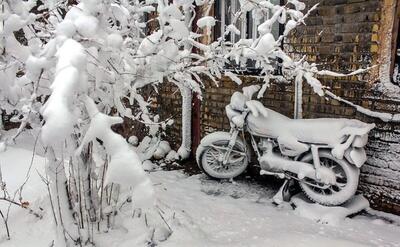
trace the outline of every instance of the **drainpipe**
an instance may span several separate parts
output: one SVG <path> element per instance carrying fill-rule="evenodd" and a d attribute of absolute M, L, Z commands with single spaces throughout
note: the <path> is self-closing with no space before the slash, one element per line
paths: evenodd
<path fill-rule="evenodd" d="M 295 90 L 294 109 L 294 119 L 301 119 L 303 118 L 302 101 L 302 97 L 303 93 L 302 92 L 303 82 L 302 77 L 303 77 L 302 73 L 300 73 L 296 76 L 295 81 Z"/>

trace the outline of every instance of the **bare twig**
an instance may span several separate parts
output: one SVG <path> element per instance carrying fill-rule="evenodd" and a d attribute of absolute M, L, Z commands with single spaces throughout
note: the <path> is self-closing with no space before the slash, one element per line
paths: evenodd
<path fill-rule="evenodd" d="M 25 179 L 23 183 L 18 190 L 19 192 L 19 199 L 21 202 L 22 198 L 22 192 L 24 187 L 28 181 L 30 177 L 31 167 L 32 169 L 34 158 L 35 158 L 36 148 L 39 138 L 41 132 L 40 130 L 35 139 L 35 142 L 33 148 L 32 155 L 29 167 L 25 177 Z"/>
<path fill-rule="evenodd" d="M 1 210 L 0 211 L 0 216 L 2 217 L 6 230 L 7 235 L 7 239 L 10 240 L 10 233 L 8 225 L 8 218 L 6 218 Z"/>
<path fill-rule="evenodd" d="M 58 223 L 56 215 L 54 206 L 52 197 L 49 184 L 50 184 L 49 180 L 43 176 L 38 172 L 38 174 L 42 180 L 45 184 L 49 195 L 49 198 L 50 202 L 53 215 L 53 217 L 56 225 L 57 227 Z"/>
<path fill-rule="evenodd" d="M 158 213 L 161 218 L 164 222 L 168 228 L 171 234 L 173 231 L 170 226 L 165 219 L 160 211 L 159 207 L 158 209 Z"/>

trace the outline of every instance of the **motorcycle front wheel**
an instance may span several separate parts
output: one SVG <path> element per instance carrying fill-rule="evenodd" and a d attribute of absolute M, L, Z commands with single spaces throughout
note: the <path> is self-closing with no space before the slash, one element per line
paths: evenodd
<path fill-rule="evenodd" d="M 319 152 L 321 166 L 324 166 L 332 170 L 336 176 L 336 185 L 326 185 L 309 178 L 306 178 L 300 181 L 300 187 L 309 199 L 322 205 L 331 206 L 341 205 L 352 197 L 356 192 L 358 185 L 360 169 L 352 165 L 344 159 L 338 159 L 333 156 L 330 151 L 324 150 Z M 313 159 L 311 153 L 301 159 L 301 161 L 313 164 Z"/>
<path fill-rule="evenodd" d="M 228 162 L 223 165 L 223 161 L 226 154 L 231 136 L 228 132 L 215 132 L 203 138 L 196 152 L 196 158 L 199 168 L 208 176 L 215 179 L 230 179 L 236 177 L 244 172 L 248 165 L 248 157 L 245 144 L 238 138 L 235 143 L 228 157 Z"/>

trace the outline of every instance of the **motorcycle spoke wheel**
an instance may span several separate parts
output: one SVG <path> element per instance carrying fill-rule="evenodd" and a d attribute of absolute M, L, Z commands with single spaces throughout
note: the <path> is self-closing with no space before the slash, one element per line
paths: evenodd
<path fill-rule="evenodd" d="M 222 140 L 215 142 L 211 145 L 204 149 L 201 160 L 202 166 L 203 171 L 208 175 L 212 177 L 221 179 L 226 178 L 232 178 L 237 176 L 244 171 L 247 166 L 247 157 L 243 145 L 240 145 L 240 143 L 236 143 L 233 148 L 228 157 L 226 165 L 222 163 L 226 154 L 229 141 Z"/>
<path fill-rule="evenodd" d="M 337 164 L 334 160 L 328 158 L 322 157 L 324 158 L 320 158 L 320 160 L 321 166 L 325 167 L 331 170 L 332 170 L 336 177 L 336 184 L 334 185 L 326 185 L 309 178 L 305 178 L 305 182 L 311 187 L 314 192 L 319 193 L 325 195 L 332 195 L 336 193 L 338 193 L 344 188 L 347 183 L 347 178 L 345 172 L 341 166 Z"/>
<path fill-rule="evenodd" d="M 321 165 L 331 170 L 336 176 L 336 184 L 325 184 L 310 178 L 306 178 L 299 182 L 302 190 L 309 199 L 320 204 L 330 206 L 339 205 L 345 202 L 354 195 L 358 187 L 359 169 L 345 160 L 344 159 L 340 160 L 335 158 L 330 151 L 325 150 L 319 152 Z M 301 161 L 313 164 L 312 154 L 308 154 Z"/>

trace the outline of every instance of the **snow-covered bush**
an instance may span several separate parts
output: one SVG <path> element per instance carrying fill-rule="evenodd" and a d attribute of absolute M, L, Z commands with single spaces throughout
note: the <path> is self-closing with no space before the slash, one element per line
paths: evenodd
<path fill-rule="evenodd" d="M 149 104 L 140 93 L 141 88 L 148 85 L 157 85 L 166 81 L 174 82 L 181 89 L 190 109 L 191 91 L 201 93 L 199 74 L 211 76 L 216 73 L 205 68 L 204 63 L 208 57 L 192 52 L 193 45 L 202 46 L 198 41 L 199 35 L 191 32 L 191 18 L 187 18 L 193 10 L 193 1 L 179 1 L 170 4 L 166 1 L 137 1 L 83 0 L 75 5 L 67 5 L 63 2 L 49 1 L 39 2 L 29 1 L 2 1 L 1 56 L 1 76 L 7 79 L 0 86 L 1 109 L 9 112 L 18 110 L 17 120 L 22 124 L 16 135 L 5 142 L 9 145 L 25 127 L 38 128 L 47 151 L 47 176 L 55 221 L 58 231 L 57 246 L 79 243 L 89 243 L 93 241 L 92 233 L 79 230 L 97 224 L 102 225 L 103 219 L 116 213 L 118 204 L 125 200 L 122 195 L 133 199 L 134 206 L 141 209 L 153 206 L 153 188 L 142 167 L 142 161 L 153 156 L 160 158 L 166 155 L 170 150 L 169 144 L 161 140 L 155 131 L 168 125 L 171 121 L 160 121 L 149 112 Z M 149 146 L 145 149 L 150 157 L 142 157 L 120 136 L 112 131 L 111 126 L 122 122 L 123 117 L 139 121 L 150 127 Z M 181 157 L 187 157 L 191 145 L 186 141 L 180 150 Z M 149 22 L 158 22 L 156 30 L 147 30 Z M 156 18 L 148 19 L 150 11 L 158 14 Z M 132 110 L 128 105 L 138 107 Z M 185 121 L 189 127 L 191 122 Z M 218 71 L 219 66 L 213 66 Z"/>

